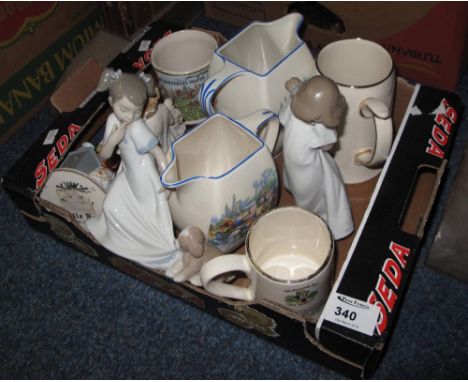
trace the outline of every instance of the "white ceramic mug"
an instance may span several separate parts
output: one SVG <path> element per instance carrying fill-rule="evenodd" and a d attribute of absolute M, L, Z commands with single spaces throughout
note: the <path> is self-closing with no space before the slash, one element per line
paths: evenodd
<path fill-rule="evenodd" d="M 336 82 L 347 102 L 348 108 L 343 124 L 338 130 L 339 139 L 336 149 L 334 158 L 343 176 L 345 183 L 359 183 L 370 179 L 379 174 L 382 166 L 390 152 L 393 139 L 393 126 L 391 116 L 396 82 L 394 65 L 390 54 L 379 44 L 364 39 L 347 39 L 334 42 L 324 47 L 319 53 L 316 61 L 316 65 L 319 73 L 332 79 Z"/>
<path fill-rule="evenodd" d="M 324 304 L 331 289 L 334 258 L 334 243 L 327 225 L 320 217 L 304 209 L 293 206 L 274 209 L 261 216 L 250 228 L 245 244 L 246 255 L 235 254 L 222 256 L 209 261 L 201 269 L 200 276 L 205 289 L 215 295 L 225 297 L 249 301 L 267 300 L 287 307 L 296 312 L 306 314 L 313 314 Z M 250 280 L 250 284 L 247 288 L 225 283 L 215 278 L 219 275 L 234 271 L 244 272 Z"/>
<path fill-rule="evenodd" d="M 199 104 L 198 95 L 199 89 L 206 79 L 208 75 L 208 68 L 214 52 L 217 47 L 217 43 L 214 37 L 205 32 L 194 30 L 182 30 L 170 34 L 157 41 L 152 50 L 151 59 L 152 65 L 157 75 L 164 98 L 171 98 L 177 108 L 181 111 L 184 118 L 187 123 L 195 123 L 199 122 L 206 117 Z"/>

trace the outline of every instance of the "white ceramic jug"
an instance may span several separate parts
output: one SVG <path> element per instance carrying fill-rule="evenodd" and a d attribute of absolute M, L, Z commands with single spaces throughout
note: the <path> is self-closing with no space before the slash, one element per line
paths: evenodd
<path fill-rule="evenodd" d="M 209 69 L 208 78 L 202 87 L 199 94 L 200 102 L 205 112 L 209 115 L 220 112 L 234 118 L 242 118 L 257 110 L 265 108 L 278 113 L 283 105 L 289 102 L 289 93 L 285 87 L 285 82 L 292 77 L 297 77 L 303 80 L 317 74 L 314 59 L 306 44 L 298 36 L 297 31 L 302 22 L 303 18 L 299 13 L 292 13 L 272 22 L 253 22 L 232 39 L 215 51 Z"/>
<path fill-rule="evenodd" d="M 242 120 L 236 121 L 220 114 L 216 114 L 174 142 L 171 149 L 171 159 L 161 176 L 163 187 L 174 190 L 169 197 L 169 205 L 173 221 L 177 228 L 182 229 L 191 225 L 199 227 L 205 234 L 209 243 L 226 253 L 234 250 L 242 244 L 250 226 L 256 218 L 277 205 L 279 187 L 278 176 L 270 150 L 273 146 L 279 129 L 279 121 L 273 113 L 263 110 L 258 111 Z M 257 137 L 257 132 L 262 127 L 266 127 L 268 132 L 264 141 Z"/>

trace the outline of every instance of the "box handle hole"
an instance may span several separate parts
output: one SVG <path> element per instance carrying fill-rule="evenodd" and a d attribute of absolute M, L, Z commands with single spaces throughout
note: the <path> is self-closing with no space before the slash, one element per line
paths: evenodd
<path fill-rule="evenodd" d="M 429 166 L 419 166 L 417 173 L 407 200 L 401 214 L 399 224 L 399 228 L 404 232 L 417 237 L 422 238 L 427 221 L 435 199 L 440 183 L 440 179 L 445 169 L 446 162 L 444 162 L 440 169 Z"/>

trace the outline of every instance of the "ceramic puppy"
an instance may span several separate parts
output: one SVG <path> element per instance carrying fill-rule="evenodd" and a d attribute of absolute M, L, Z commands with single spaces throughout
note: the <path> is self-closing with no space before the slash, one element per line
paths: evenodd
<path fill-rule="evenodd" d="M 204 234 L 198 227 L 191 226 L 181 231 L 178 237 L 176 245 L 183 253 L 182 257 L 169 269 L 166 271 L 166 275 L 178 282 L 182 282 L 187 280 L 194 285 L 202 287 L 202 284 L 199 276 L 199 272 L 202 266 L 208 261 L 223 254 L 217 248 L 206 243 L 206 239 Z"/>

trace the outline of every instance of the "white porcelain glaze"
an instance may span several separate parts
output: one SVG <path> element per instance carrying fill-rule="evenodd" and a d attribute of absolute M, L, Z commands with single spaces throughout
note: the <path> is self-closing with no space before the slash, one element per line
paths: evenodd
<path fill-rule="evenodd" d="M 393 138 L 393 127 L 391 116 L 395 87 L 395 72 L 392 58 L 384 48 L 373 42 L 360 39 L 349 39 L 334 42 L 324 47 L 319 53 L 316 63 L 319 73 L 333 79 L 338 85 L 348 104 L 348 109 L 343 125 L 338 131 L 339 144 L 334 157 L 344 179 L 345 183 L 359 183 L 372 178 L 380 173 L 382 166 L 390 152 Z"/>
<path fill-rule="evenodd" d="M 205 233 L 208 242 L 224 252 L 231 251 L 243 244 L 249 227 L 256 218 L 276 205 L 279 188 L 277 172 L 267 144 L 273 145 L 279 128 L 279 122 L 271 112 L 259 111 L 240 121 L 235 121 L 221 114 L 216 114 L 173 143 L 171 153 L 171 160 L 161 177 L 163 186 L 174 191 L 169 198 L 169 204 L 174 224 L 180 229 L 190 226 L 197 226 Z M 257 127 L 268 124 L 269 138 L 266 143 L 256 136 Z"/>
<path fill-rule="evenodd" d="M 284 128 L 283 150 L 284 168 L 283 176 L 285 188 L 291 192 L 297 205 L 315 213 L 325 220 L 330 228 L 334 239 L 338 240 L 347 236 L 353 231 L 354 227 L 348 198 L 340 172 L 335 162 L 329 153 L 322 148 L 336 143 L 336 133 L 334 129 L 328 128 L 320 123 L 309 124 L 295 117 L 288 105 L 279 116 Z"/>
<path fill-rule="evenodd" d="M 211 115 L 217 112 L 221 112 L 233 118 L 242 118 L 259 109 L 265 108 L 278 113 L 283 105 L 289 101 L 289 94 L 284 86 L 285 81 L 294 76 L 303 79 L 310 77 L 316 73 L 313 57 L 306 45 L 297 35 L 297 31 L 303 19 L 299 13 L 292 13 L 278 20 L 266 23 L 260 22 L 254 22 L 225 44 L 216 50 L 209 68 L 209 76 L 200 91 L 200 102 L 206 113 Z"/>
<path fill-rule="evenodd" d="M 165 269 L 171 265 L 180 255 L 174 244 L 175 240 L 170 212 L 155 162 L 148 149 L 156 144 L 156 139 L 141 118 L 128 125 L 125 136 L 119 145 L 122 161 L 122 165 L 105 198 L 101 214 L 86 221 L 87 228 L 100 243 L 109 250 L 117 254 L 138 262 L 148 267 Z M 112 113 L 109 118 L 116 118 Z"/>
<path fill-rule="evenodd" d="M 200 278 L 205 289 L 218 296 L 257 302 L 265 300 L 286 306 L 290 309 L 302 314 L 313 314 L 324 304 L 331 289 L 332 277 L 334 244 L 326 224 L 316 215 L 306 210 L 296 207 L 284 207 L 270 211 L 258 219 L 249 231 L 245 245 L 247 255 L 225 255 L 209 261 L 201 268 Z M 244 272 L 250 279 L 250 285 L 246 288 L 216 280 L 217 276 L 236 271 Z"/>

